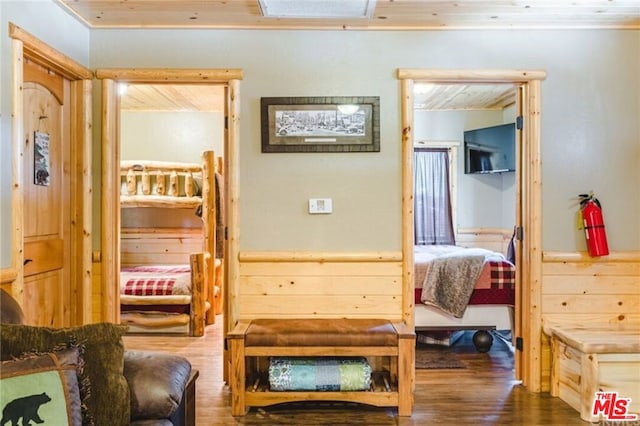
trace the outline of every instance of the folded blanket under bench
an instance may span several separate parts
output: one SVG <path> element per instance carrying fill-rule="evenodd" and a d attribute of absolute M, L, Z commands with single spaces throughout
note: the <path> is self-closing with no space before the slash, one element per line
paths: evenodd
<path fill-rule="evenodd" d="M 372 370 L 365 357 L 320 358 L 294 357 L 270 357 L 269 376 L 270 390 L 275 391 L 355 391 L 368 390 L 371 386 L 371 376 Z"/>

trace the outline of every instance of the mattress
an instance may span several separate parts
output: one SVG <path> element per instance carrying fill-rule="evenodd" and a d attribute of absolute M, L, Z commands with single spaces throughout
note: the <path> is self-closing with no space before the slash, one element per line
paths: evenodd
<path fill-rule="evenodd" d="M 121 270 L 120 281 L 120 294 L 130 296 L 156 296 L 191 295 L 191 271 L 189 265 L 142 265 L 138 266 L 123 267 Z"/>
<path fill-rule="evenodd" d="M 476 281 L 468 305 L 494 304 L 515 305 L 515 266 L 501 254 L 496 252 L 487 257 Z M 414 252 L 415 276 L 415 303 L 421 305 L 422 287 L 429 268 L 429 263 L 436 257 L 466 250 L 465 248 L 454 246 L 438 245 L 440 246 L 416 246 Z"/>
<path fill-rule="evenodd" d="M 368 390 L 371 386 L 371 376 L 372 370 L 365 357 L 353 357 L 331 358 L 321 357 L 315 358 L 293 357 L 271 357 L 269 365 L 269 382 L 271 391 L 361 391 Z"/>

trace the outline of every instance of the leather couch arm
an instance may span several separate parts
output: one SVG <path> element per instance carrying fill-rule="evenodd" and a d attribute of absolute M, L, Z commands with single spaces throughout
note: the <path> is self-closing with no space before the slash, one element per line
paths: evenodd
<path fill-rule="evenodd" d="M 180 356 L 157 352 L 127 350 L 124 354 L 124 374 L 129 385 L 131 398 L 131 420 L 164 419 L 171 417 L 180 405 L 191 373 L 191 365 L 188 360 Z"/>

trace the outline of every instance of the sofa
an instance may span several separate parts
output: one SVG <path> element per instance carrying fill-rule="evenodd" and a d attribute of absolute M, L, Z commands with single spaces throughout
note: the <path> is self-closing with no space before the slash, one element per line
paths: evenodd
<path fill-rule="evenodd" d="M 18 304 L 5 290 L 0 290 L 0 346 L 2 401 L 2 421 L 25 424 L 46 422 L 46 416 L 58 423 L 65 415 L 69 424 L 102 426 L 127 425 L 147 426 L 156 425 L 195 425 L 195 386 L 198 373 L 184 357 L 159 352 L 124 350 L 122 337 L 127 330 L 126 326 L 108 323 L 101 323 L 58 329 L 25 325 L 24 313 Z M 15 391 L 15 395 L 8 393 L 3 390 Z"/>

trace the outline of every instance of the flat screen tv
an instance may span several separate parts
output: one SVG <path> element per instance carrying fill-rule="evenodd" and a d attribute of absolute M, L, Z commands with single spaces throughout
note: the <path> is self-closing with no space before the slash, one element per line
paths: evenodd
<path fill-rule="evenodd" d="M 482 174 L 511 172 L 515 171 L 515 137 L 516 133 L 515 123 L 507 124 L 471 130 L 464 132 L 465 174 Z"/>

